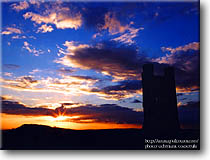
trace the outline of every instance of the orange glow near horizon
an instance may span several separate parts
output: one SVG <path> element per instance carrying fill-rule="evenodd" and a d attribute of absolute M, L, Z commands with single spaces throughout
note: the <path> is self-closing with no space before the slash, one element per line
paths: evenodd
<path fill-rule="evenodd" d="M 184 87 L 186 88 L 182 87 L 176 87 L 176 92 L 179 93 L 187 93 L 194 92 L 191 90 L 195 89 L 193 90 L 198 90 L 201 88 L 198 86 L 193 86 L 191 87 L 186 87 L 188 88 Z"/>
<path fill-rule="evenodd" d="M 142 125 L 138 124 L 125 124 L 107 123 L 103 123 L 87 121 L 86 123 L 83 121 L 80 122 L 82 123 L 77 123 L 65 120 L 70 119 L 79 118 L 79 116 L 71 116 L 73 117 L 65 116 L 59 116 L 55 117 L 49 116 L 29 116 L 15 115 L 11 115 L 3 113 L 1 114 L 1 129 L 4 130 L 17 128 L 24 124 L 33 124 L 46 125 L 52 127 L 62 128 L 69 129 L 81 130 L 92 129 L 119 129 L 134 128 L 141 129 L 142 127 Z"/>

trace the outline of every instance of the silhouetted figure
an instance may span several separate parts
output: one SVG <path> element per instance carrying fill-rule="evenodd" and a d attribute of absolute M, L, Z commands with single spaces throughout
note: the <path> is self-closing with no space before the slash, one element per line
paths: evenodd
<path fill-rule="evenodd" d="M 164 75 L 162 76 L 157 75 L 159 76 L 154 75 L 154 68 L 153 64 L 145 64 L 143 67 L 142 79 L 143 89 L 143 97 L 144 119 L 144 123 L 143 127 L 146 135 L 152 135 L 156 136 L 161 135 L 169 135 L 176 134 L 179 129 L 178 113 L 177 108 L 176 88 L 175 83 L 174 68 L 172 67 L 168 67 L 164 69 Z"/>

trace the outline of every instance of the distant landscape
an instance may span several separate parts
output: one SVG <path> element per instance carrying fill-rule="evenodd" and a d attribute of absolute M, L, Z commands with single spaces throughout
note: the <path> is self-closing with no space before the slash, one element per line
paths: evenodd
<path fill-rule="evenodd" d="M 141 150 L 145 149 L 145 138 L 157 138 L 157 137 L 149 137 L 145 135 L 143 129 L 116 129 L 94 130 L 76 130 L 57 128 L 53 128 L 48 126 L 40 125 L 27 124 L 15 129 L 7 130 L 3 130 L 3 134 L 2 138 L 3 142 L 2 149 L 16 149 L 14 150 L 24 149 L 28 150 L 33 149 L 62 149 L 60 150 L 67 149 L 96 149 L 94 150 L 103 149 L 110 149 L 108 150 L 116 149 L 137 150 L 141 149 Z M 179 134 L 172 136 L 158 137 L 160 139 L 186 139 L 190 140 L 199 139 L 200 134 L 200 130 L 180 130 Z"/>

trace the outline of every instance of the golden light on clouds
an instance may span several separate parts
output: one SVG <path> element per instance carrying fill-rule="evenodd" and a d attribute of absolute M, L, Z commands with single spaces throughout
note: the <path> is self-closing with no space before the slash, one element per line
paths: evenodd
<path fill-rule="evenodd" d="M 122 25 L 118 19 L 117 21 L 116 15 L 114 13 L 108 12 L 105 16 L 104 22 L 105 20 L 105 25 L 101 28 L 104 29 L 108 29 L 109 33 L 114 35 L 115 34 L 122 33 L 126 31 L 129 27 L 129 25 Z"/>
<path fill-rule="evenodd" d="M 36 116 L 38 117 L 32 116 L 28 116 L 14 115 L 10 115 L 2 113 L 0 114 L 1 118 L 1 129 L 10 129 L 19 127 L 24 124 L 35 124 L 46 125 L 48 126 L 62 128 L 79 130 L 90 129 L 108 129 L 127 128 L 142 128 L 142 125 L 138 124 L 126 124 L 106 123 L 90 123 L 93 121 L 87 120 L 81 120 L 81 123 L 76 123 L 69 121 L 65 121 L 70 118 L 71 119 L 77 118 L 80 116 L 66 117 L 68 116 L 55 117 L 55 118 L 51 116 Z"/>
<path fill-rule="evenodd" d="M 77 30 L 82 24 L 82 17 L 80 13 L 79 12 L 77 13 L 72 14 L 72 13 L 69 8 L 63 7 L 56 6 L 58 7 L 54 7 L 45 11 L 44 15 L 38 14 L 32 12 L 28 12 L 23 15 L 24 18 L 27 19 L 31 19 L 31 21 L 33 21 L 38 24 L 43 24 L 41 23 L 49 24 L 53 24 L 59 29 L 65 29 L 69 28 Z"/>
<path fill-rule="evenodd" d="M 6 30 L 5 29 L 2 33 L 3 35 L 7 35 L 15 33 L 17 34 L 21 34 L 22 32 L 20 29 L 12 27 L 7 27 Z"/>
<path fill-rule="evenodd" d="M 29 3 L 25 1 L 21 2 L 17 3 L 19 4 L 15 3 L 11 5 L 12 9 L 16 10 L 18 12 L 22 10 L 26 10 L 25 9 L 29 8 Z"/>
<path fill-rule="evenodd" d="M 83 93 L 88 93 L 83 91 L 85 89 L 87 90 L 99 80 L 95 79 L 94 79 L 87 76 L 70 76 L 62 75 L 61 74 L 62 78 L 53 78 L 51 77 L 43 78 L 40 80 L 34 80 L 32 76 L 26 76 L 18 77 L 13 80 L 0 78 L 0 82 L 2 82 L 1 86 L 4 88 L 11 89 L 16 91 L 25 92 L 31 92 L 50 93 L 59 93 L 67 95 L 79 95 Z"/>
<path fill-rule="evenodd" d="M 200 87 L 198 86 L 192 86 L 190 87 L 176 87 L 176 92 L 179 93 L 185 93 L 196 92 L 200 90 Z"/>

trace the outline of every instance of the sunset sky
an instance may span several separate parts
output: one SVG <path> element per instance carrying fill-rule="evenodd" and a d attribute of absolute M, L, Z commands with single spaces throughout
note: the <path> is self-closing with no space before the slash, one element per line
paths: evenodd
<path fill-rule="evenodd" d="M 195 1 L 186 3 L 182 2 L 134 2 L 130 3 L 108 2 L 76 2 L 60 1 L 48 2 L 31 0 L 14 2 L 4 0 L 1 5 L 2 9 L 2 26 L 1 30 L 2 44 L 2 70 L 0 79 L 2 91 L 2 128 L 7 129 L 19 127 L 23 124 L 41 124 L 65 128 L 78 129 L 128 128 L 140 128 L 143 121 L 142 92 L 141 75 L 143 63 L 154 63 L 156 74 L 161 74 L 162 69 L 169 65 L 175 67 L 179 117 L 181 125 L 186 127 L 195 128 L 199 126 L 199 59 L 200 53 L 199 48 L 200 44 L 199 33 L 199 3 Z"/>

